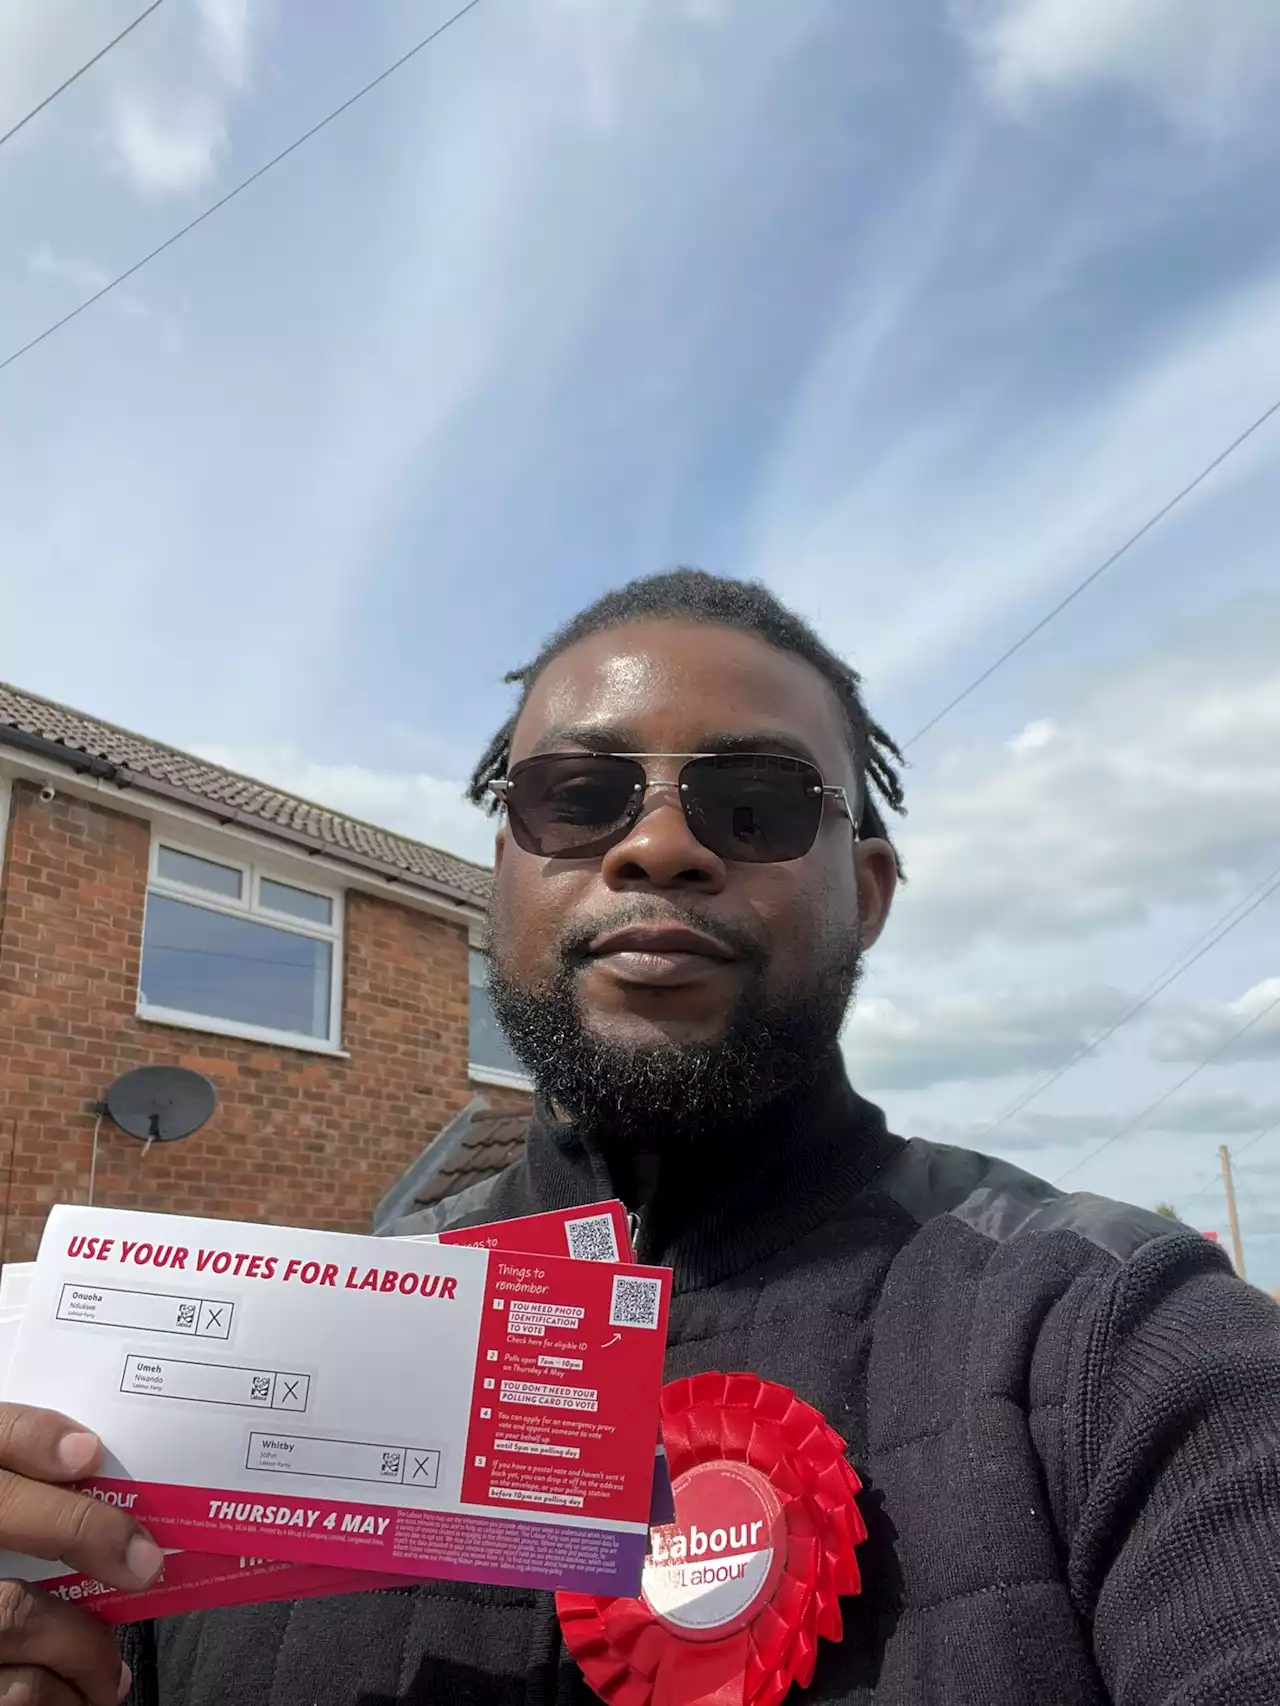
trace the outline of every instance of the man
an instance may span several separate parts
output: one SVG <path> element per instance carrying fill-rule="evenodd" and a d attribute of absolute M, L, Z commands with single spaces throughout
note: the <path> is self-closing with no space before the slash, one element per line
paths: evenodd
<path fill-rule="evenodd" d="M 492 907 L 492 991 L 498 1016 L 541 1091 L 524 1159 L 491 1184 L 443 1206 L 434 1223 L 477 1221 L 622 1195 L 635 1214 L 640 1257 L 675 1269 L 669 1375 L 745 1370 L 791 1389 L 839 1430 L 863 1484 L 862 1595 L 844 1601 L 844 1639 L 822 1645 L 809 1699 L 887 1706 L 1255 1706 L 1280 1701 L 1280 1314 L 1204 1239 L 1163 1219 L 1096 1198 L 1066 1196 L 1002 1163 L 897 1137 L 847 1083 L 837 1040 L 862 959 L 884 928 L 900 870 L 880 811 L 902 806 L 892 741 L 868 718 L 857 677 L 763 589 L 683 571 L 632 584 L 584 613 L 517 676 L 521 703 L 477 770 L 471 794 L 504 803 Z M 588 1701 L 548 1596 L 447 1583 L 338 1599 L 193 1616 L 128 1632 L 138 1706 L 376 1706 Z M 65 1559 L 119 1582 L 155 1569 L 154 1550 L 126 1516 L 47 1484 L 84 1470 L 94 1443 L 53 1417 L 8 1411 L 0 1427 L 0 1543 Z M 128 1683 L 106 1633 L 72 1610 L 11 1584 L 0 1594 L 0 1700 L 110 1704 Z"/>

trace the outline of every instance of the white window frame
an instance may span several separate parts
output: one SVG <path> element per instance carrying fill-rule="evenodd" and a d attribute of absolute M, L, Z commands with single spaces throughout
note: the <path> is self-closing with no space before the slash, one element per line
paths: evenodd
<path fill-rule="evenodd" d="M 167 835 L 153 825 L 148 871 L 147 894 L 155 893 L 231 917 L 247 918 L 305 938 L 327 942 L 332 945 L 327 1037 L 322 1037 L 266 1027 L 143 1002 L 142 966 L 145 955 L 145 937 L 139 960 L 136 1016 L 143 1021 L 323 1054 L 345 1056 L 341 1043 L 341 996 L 343 976 L 344 892 L 313 880 L 309 872 L 291 871 L 283 861 L 246 859 L 241 848 Z M 239 900 L 160 875 L 159 858 L 161 847 L 240 871 L 242 878 L 242 896 Z M 265 878 L 321 896 L 332 903 L 332 923 L 326 926 L 260 905 L 259 886 Z"/>
<path fill-rule="evenodd" d="M 534 1087 L 532 1080 L 525 1073 L 476 1063 L 468 1058 L 468 1078 L 473 1083 L 533 1093 Z M 469 936 L 467 973 L 468 983 L 468 1057 L 470 1041 L 470 953 L 484 954 L 482 943 L 474 932 Z"/>

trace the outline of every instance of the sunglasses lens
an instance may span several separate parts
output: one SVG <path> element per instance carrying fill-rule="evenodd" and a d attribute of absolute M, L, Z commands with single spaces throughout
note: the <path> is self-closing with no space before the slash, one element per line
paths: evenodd
<path fill-rule="evenodd" d="M 513 767 L 507 779 L 506 804 L 511 831 L 519 847 L 542 857 L 590 856 L 618 840 L 636 816 L 643 796 L 645 773 L 642 765 L 629 759 L 589 754 L 558 754 L 534 757 Z"/>
<path fill-rule="evenodd" d="M 727 754 L 690 761 L 681 773 L 682 795 L 690 828 L 702 843 L 723 859 L 741 862 L 782 862 L 803 856 L 812 847 L 821 821 L 823 806 L 822 777 L 814 765 L 782 756 L 751 754 Z"/>

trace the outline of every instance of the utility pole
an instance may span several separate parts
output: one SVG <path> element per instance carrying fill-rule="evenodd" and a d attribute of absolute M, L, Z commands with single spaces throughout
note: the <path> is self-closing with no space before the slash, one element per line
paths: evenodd
<path fill-rule="evenodd" d="M 1237 1274 L 1242 1279 L 1246 1278 L 1245 1265 L 1229 1147 L 1222 1143 L 1219 1152 L 1228 1211 L 1230 1234 L 1232 1242 L 1233 1259 Z"/>

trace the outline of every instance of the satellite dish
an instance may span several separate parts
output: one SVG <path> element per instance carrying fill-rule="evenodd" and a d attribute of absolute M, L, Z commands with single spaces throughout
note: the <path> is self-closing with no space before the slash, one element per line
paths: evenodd
<path fill-rule="evenodd" d="M 171 1066 L 146 1066 L 126 1073 L 109 1088 L 104 1099 L 105 1111 L 121 1130 L 144 1142 L 180 1140 L 192 1134 L 206 1123 L 216 1108 L 216 1093 L 210 1080 L 194 1070 Z"/>

